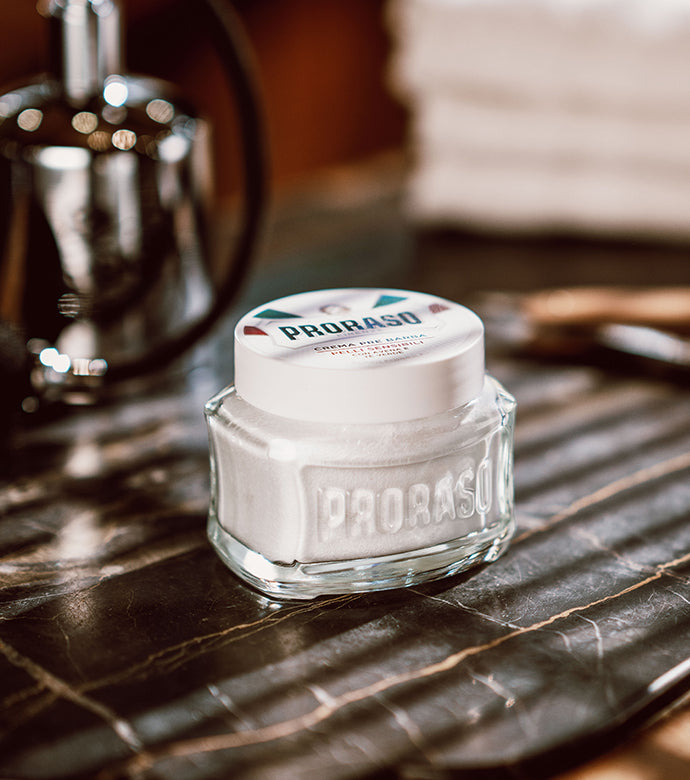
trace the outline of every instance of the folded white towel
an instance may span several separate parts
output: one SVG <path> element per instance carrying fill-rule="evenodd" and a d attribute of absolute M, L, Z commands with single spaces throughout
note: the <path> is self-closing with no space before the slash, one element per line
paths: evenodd
<path fill-rule="evenodd" d="M 533 160 L 538 163 L 565 166 L 604 164 L 610 166 L 630 167 L 642 175 L 690 176 L 690 116 L 669 118 L 655 113 L 632 115 L 626 112 L 570 110 L 562 108 L 530 105 L 525 103 L 507 106 L 497 103 L 454 99 L 430 89 L 415 102 L 415 113 L 411 125 L 412 138 L 416 146 L 432 149 L 436 156 L 471 156 L 477 161 L 482 157 L 497 161 L 513 157 L 525 163 Z"/>
<path fill-rule="evenodd" d="M 396 46 L 391 63 L 391 78 L 398 91 L 412 97 L 432 87 L 436 90 L 510 103 L 524 101 L 579 107 L 627 108 L 631 110 L 690 115 L 690 0 L 393 0 L 388 11 Z"/>
<path fill-rule="evenodd" d="M 396 44 L 391 64 L 391 82 L 412 108 L 411 136 L 415 162 L 410 184 L 411 215 L 422 221 L 464 223 L 513 229 L 556 228 L 690 237 L 690 0 L 392 0 L 389 11 Z"/>
<path fill-rule="evenodd" d="M 452 224 L 486 229 L 523 232 L 527 231 L 562 230 L 608 235 L 636 235 L 649 237 L 683 239 L 690 236 L 690 177 L 675 177 L 671 175 L 642 175 L 628 168 L 612 168 L 599 165 L 558 166 L 523 160 L 478 160 L 467 157 L 438 157 L 426 150 L 410 177 L 408 192 L 409 213 L 420 224 Z"/>

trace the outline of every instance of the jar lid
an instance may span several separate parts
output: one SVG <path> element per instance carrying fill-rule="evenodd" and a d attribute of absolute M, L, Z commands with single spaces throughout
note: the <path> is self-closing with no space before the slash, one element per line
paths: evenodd
<path fill-rule="evenodd" d="M 481 394 L 484 378 L 484 346 L 482 321 L 472 311 L 455 303 L 429 294 L 393 289 L 352 288 L 314 291 L 286 297 L 258 307 L 241 318 L 235 329 L 235 385 L 237 394 L 254 406 L 277 415 L 305 421 L 348 423 L 383 423 L 427 417 L 463 405 Z"/>

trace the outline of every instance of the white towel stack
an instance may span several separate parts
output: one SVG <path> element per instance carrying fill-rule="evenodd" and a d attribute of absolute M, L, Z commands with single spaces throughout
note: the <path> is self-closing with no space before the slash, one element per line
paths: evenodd
<path fill-rule="evenodd" d="M 410 212 L 420 222 L 471 225 L 512 230 L 562 229 L 598 233 L 659 235 L 684 238 L 690 236 L 690 0 L 390 0 L 389 17 L 395 43 L 391 66 L 392 86 L 411 108 L 414 162 L 409 191 Z"/>

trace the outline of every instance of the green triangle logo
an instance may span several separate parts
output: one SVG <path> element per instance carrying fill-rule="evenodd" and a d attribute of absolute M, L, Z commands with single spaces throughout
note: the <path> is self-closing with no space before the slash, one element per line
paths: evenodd
<path fill-rule="evenodd" d="M 279 319 L 298 318 L 301 316 L 294 314 L 280 311 L 273 309 L 267 309 L 254 315 L 254 316 L 258 318 L 273 319 Z"/>
<path fill-rule="evenodd" d="M 406 297 L 399 296 L 385 295 L 381 295 L 378 299 L 373 308 L 375 308 L 388 305 L 406 300 Z"/>

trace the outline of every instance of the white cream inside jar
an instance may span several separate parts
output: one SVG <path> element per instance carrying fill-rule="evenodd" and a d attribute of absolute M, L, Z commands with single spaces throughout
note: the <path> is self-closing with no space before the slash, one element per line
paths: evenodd
<path fill-rule="evenodd" d="M 401 587 L 453 574 L 483 561 L 494 560 L 507 546 L 514 529 L 512 472 L 515 401 L 496 380 L 485 374 L 483 327 L 478 317 L 465 307 L 432 295 L 396 289 L 353 288 L 307 292 L 273 301 L 248 312 L 235 329 L 235 381 L 206 404 L 211 456 L 211 500 L 208 535 L 222 559 L 234 572 L 261 591 L 274 597 L 299 598 Z"/>

